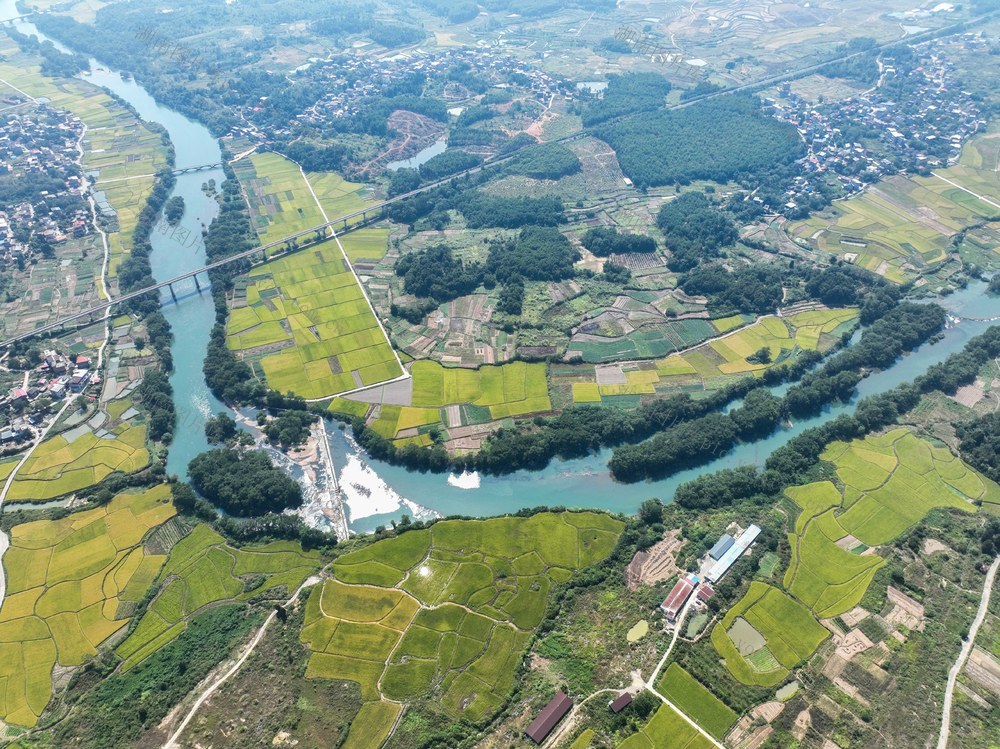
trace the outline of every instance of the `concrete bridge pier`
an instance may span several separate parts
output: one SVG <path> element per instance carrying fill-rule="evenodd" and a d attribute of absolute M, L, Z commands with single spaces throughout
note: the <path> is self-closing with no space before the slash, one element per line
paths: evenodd
<path fill-rule="evenodd" d="M 175 304 L 177 303 L 177 298 L 173 288 L 172 284 L 168 284 L 168 288 L 170 292 L 172 298 Z"/>
<path fill-rule="evenodd" d="M 196 273 L 193 277 L 196 288 L 200 294 L 201 290 L 201 288 L 200 283 L 199 283 L 197 274 Z"/>

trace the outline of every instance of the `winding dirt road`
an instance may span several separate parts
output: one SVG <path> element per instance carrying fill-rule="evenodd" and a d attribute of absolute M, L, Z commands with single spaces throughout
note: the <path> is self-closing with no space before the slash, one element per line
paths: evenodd
<path fill-rule="evenodd" d="M 969 656 L 974 645 L 978 631 L 988 611 L 994 582 L 1000 563 L 1000 557 L 997 557 L 988 570 L 985 581 L 979 607 L 976 615 L 958 658 L 949 673 L 942 713 L 942 724 L 936 749 L 947 749 L 949 739 L 951 712 L 954 691 L 957 683 L 957 679 Z"/>

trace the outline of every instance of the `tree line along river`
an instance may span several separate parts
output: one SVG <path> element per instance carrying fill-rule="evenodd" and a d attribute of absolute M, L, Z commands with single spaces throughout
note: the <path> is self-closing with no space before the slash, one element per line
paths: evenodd
<path fill-rule="evenodd" d="M 571 461 L 554 460 L 542 471 L 521 471 L 503 476 L 482 476 L 477 488 L 460 488 L 445 475 L 414 472 L 373 459 L 361 453 L 345 433 L 335 428 L 328 429 L 331 451 L 346 495 L 352 531 L 365 531 L 420 509 L 439 514 L 494 515 L 542 504 L 600 508 L 633 513 L 642 501 L 654 496 L 669 502 L 677 486 L 700 475 L 739 465 L 761 465 L 771 452 L 802 432 L 853 410 L 858 398 L 883 392 L 912 379 L 959 349 L 972 337 L 984 331 L 991 323 L 962 319 L 948 328 L 938 342 L 921 346 L 888 369 L 862 380 L 854 401 L 829 407 L 819 415 L 782 429 L 763 440 L 739 446 L 709 464 L 675 474 L 662 481 L 625 485 L 612 481 L 607 466 L 611 450 Z M 207 279 L 200 279 L 201 294 L 189 280 L 190 289 L 177 289 L 176 303 L 164 289 L 164 313 L 174 332 L 172 384 L 178 419 L 167 463 L 167 472 L 185 477 L 188 461 L 209 447 L 203 431 L 207 417 L 227 408 L 210 393 L 203 378 L 202 366 L 215 313 Z M 142 86 L 93 59 L 85 79 L 105 87 L 132 105 L 143 119 L 164 126 L 175 148 L 176 169 L 221 161 L 221 147 L 204 126 L 156 102 Z M 199 238 L 189 247 L 183 247 L 169 237 L 153 231 L 151 265 L 157 282 L 192 270 L 206 264 L 200 228 L 209 224 L 219 210 L 215 199 L 200 188 L 211 178 L 219 185 L 225 178 L 221 169 L 178 175 L 172 194 L 183 196 L 186 208 L 182 222 Z M 985 283 L 976 282 L 940 302 L 956 318 L 989 318 L 996 314 L 996 303 L 987 296 Z M 19 16 L 12 0 L 0 0 L 0 21 Z M 20 20 L 14 24 L 19 31 L 46 39 L 32 24 Z"/>

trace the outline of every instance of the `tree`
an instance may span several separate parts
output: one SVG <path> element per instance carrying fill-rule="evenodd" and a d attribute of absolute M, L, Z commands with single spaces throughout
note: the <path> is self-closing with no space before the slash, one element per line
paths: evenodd
<path fill-rule="evenodd" d="M 205 428 L 206 439 L 211 443 L 214 444 L 226 443 L 235 438 L 237 434 L 237 424 L 227 413 L 221 412 L 215 416 L 211 417 L 206 421 Z"/>
<path fill-rule="evenodd" d="M 298 507 L 302 502 L 302 490 L 298 483 L 273 464 L 269 456 L 264 452 L 243 450 L 231 448 L 217 448 L 196 456 L 189 464 L 188 470 L 194 488 L 204 497 L 227 513 L 241 518 Z"/>

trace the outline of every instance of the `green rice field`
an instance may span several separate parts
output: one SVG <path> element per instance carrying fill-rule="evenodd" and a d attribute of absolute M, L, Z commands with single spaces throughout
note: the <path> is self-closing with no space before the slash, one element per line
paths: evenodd
<path fill-rule="evenodd" d="M 747 594 L 713 630 L 712 641 L 733 675 L 743 683 L 770 686 L 780 683 L 794 666 L 811 655 L 828 633 L 816 620 L 836 617 L 849 611 L 861 602 L 883 560 L 873 549 L 891 542 L 938 507 L 974 513 L 977 502 L 992 506 L 1000 503 L 1000 486 L 971 469 L 946 448 L 933 445 L 902 426 L 880 435 L 852 441 L 831 443 L 820 457 L 834 465 L 839 483 L 822 481 L 786 489 L 786 495 L 799 510 L 789 541 L 792 550 L 790 564 L 783 577 L 784 592 L 755 581 Z"/>
<path fill-rule="evenodd" d="M 647 724 L 634 734 L 618 744 L 617 749 L 711 749 L 713 744 L 688 723 L 672 708 L 665 704 L 660 707 Z"/>
<path fill-rule="evenodd" d="M 149 587 L 166 558 L 147 551 L 141 543 L 148 532 L 175 515 L 168 486 L 161 485 L 140 494 L 119 493 L 108 505 L 75 513 L 58 520 L 42 520 L 15 526 L 11 531 L 11 546 L 2 559 L 8 587 L 0 612 L 0 678 L 6 687 L 0 691 L 0 719 L 12 725 L 33 727 L 52 696 L 52 670 L 55 665 L 66 667 L 82 665 L 97 653 L 97 647 L 128 624 L 128 618 Z"/>
<path fill-rule="evenodd" d="M 308 601 L 302 639 L 313 652 L 307 671 L 308 677 L 349 680 L 359 683 L 365 705 L 353 723 L 344 747 L 379 747 L 391 731 L 394 718 L 408 701 L 433 695 L 435 703 L 454 720 L 482 721 L 496 710 L 513 687 L 516 672 L 535 628 L 543 618 L 552 588 L 570 579 L 574 572 L 605 558 L 614 548 L 623 524 L 609 516 L 592 512 L 541 513 L 528 518 L 504 517 L 481 521 L 461 520 L 440 521 L 428 529 L 410 531 L 340 557 L 332 566 L 336 578 L 313 590 Z M 383 717 L 377 728 L 362 728 L 370 711 Z"/>
<path fill-rule="evenodd" d="M 722 739 L 736 721 L 738 716 L 707 688 L 676 663 L 672 663 L 666 670 L 657 685 L 657 690 L 679 709 L 711 735 L 718 739 Z"/>
<path fill-rule="evenodd" d="M 674 354 L 658 361 L 634 363 L 623 367 L 626 382 L 619 384 L 598 384 L 594 379 L 575 376 L 571 386 L 573 403 L 601 403 L 609 398 L 626 395 L 639 396 L 678 391 L 696 391 L 717 389 L 743 376 L 759 376 L 769 368 L 790 362 L 803 351 L 828 350 L 857 322 L 858 311 L 855 307 L 839 309 L 802 311 L 785 318 L 765 317 L 745 328 L 745 318 L 738 316 L 713 321 L 718 333 L 725 334 L 681 354 Z M 771 352 L 771 362 L 767 364 L 752 363 L 746 359 L 765 347 Z"/>
<path fill-rule="evenodd" d="M 400 445 L 410 441 L 424 446 L 432 442 L 426 430 L 443 426 L 455 427 L 552 411 L 546 378 L 546 365 L 542 363 L 511 362 L 503 365 L 489 365 L 474 369 L 443 366 L 432 360 L 420 360 L 413 363 L 410 369 L 413 380 L 411 406 L 381 405 L 377 414 L 368 426 L 387 439 L 397 439 Z M 333 412 L 362 417 L 367 411 L 367 406 L 341 398 L 338 403 L 332 403 L 330 408 Z M 446 412 L 447 406 L 459 406 L 460 423 L 448 423 Z M 418 430 L 418 434 L 401 435 L 405 430 Z"/>
<path fill-rule="evenodd" d="M 711 635 L 712 642 L 735 678 L 743 683 L 764 686 L 775 686 L 786 678 L 790 670 L 808 658 L 830 633 L 815 620 L 807 608 L 777 588 L 758 582 L 752 582 L 747 594 L 728 611 L 722 621 L 716 624 Z"/>
<path fill-rule="evenodd" d="M 250 359 L 256 372 L 264 377 L 272 388 L 284 393 L 291 392 L 306 398 L 324 398 L 401 376 L 402 369 L 336 240 L 332 239 L 253 269 L 248 275 L 246 285 L 230 314 L 227 329 L 229 347 L 238 352 L 252 352 Z"/>
<path fill-rule="evenodd" d="M 155 582 L 159 588 L 158 593 L 129 637 L 117 647 L 116 652 L 124 661 L 122 668 L 128 670 L 184 632 L 190 618 L 207 607 L 222 602 L 240 602 L 266 594 L 275 599 L 286 597 L 320 566 L 319 553 L 303 551 L 298 543 L 290 542 L 275 542 L 264 546 L 236 548 L 229 546 L 210 526 L 202 524 L 176 543 Z"/>
<path fill-rule="evenodd" d="M 43 501 L 64 495 L 98 483 L 114 471 L 132 473 L 146 466 L 150 458 L 146 443 L 146 426 L 122 424 L 117 428 L 118 432 L 113 439 L 101 438 L 90 432 L 77 437 L 71 442 L 61 435 L 50 438 L 39 445 L 18 473 L 7 495 L 7 500 L 26 501 Z"/>

